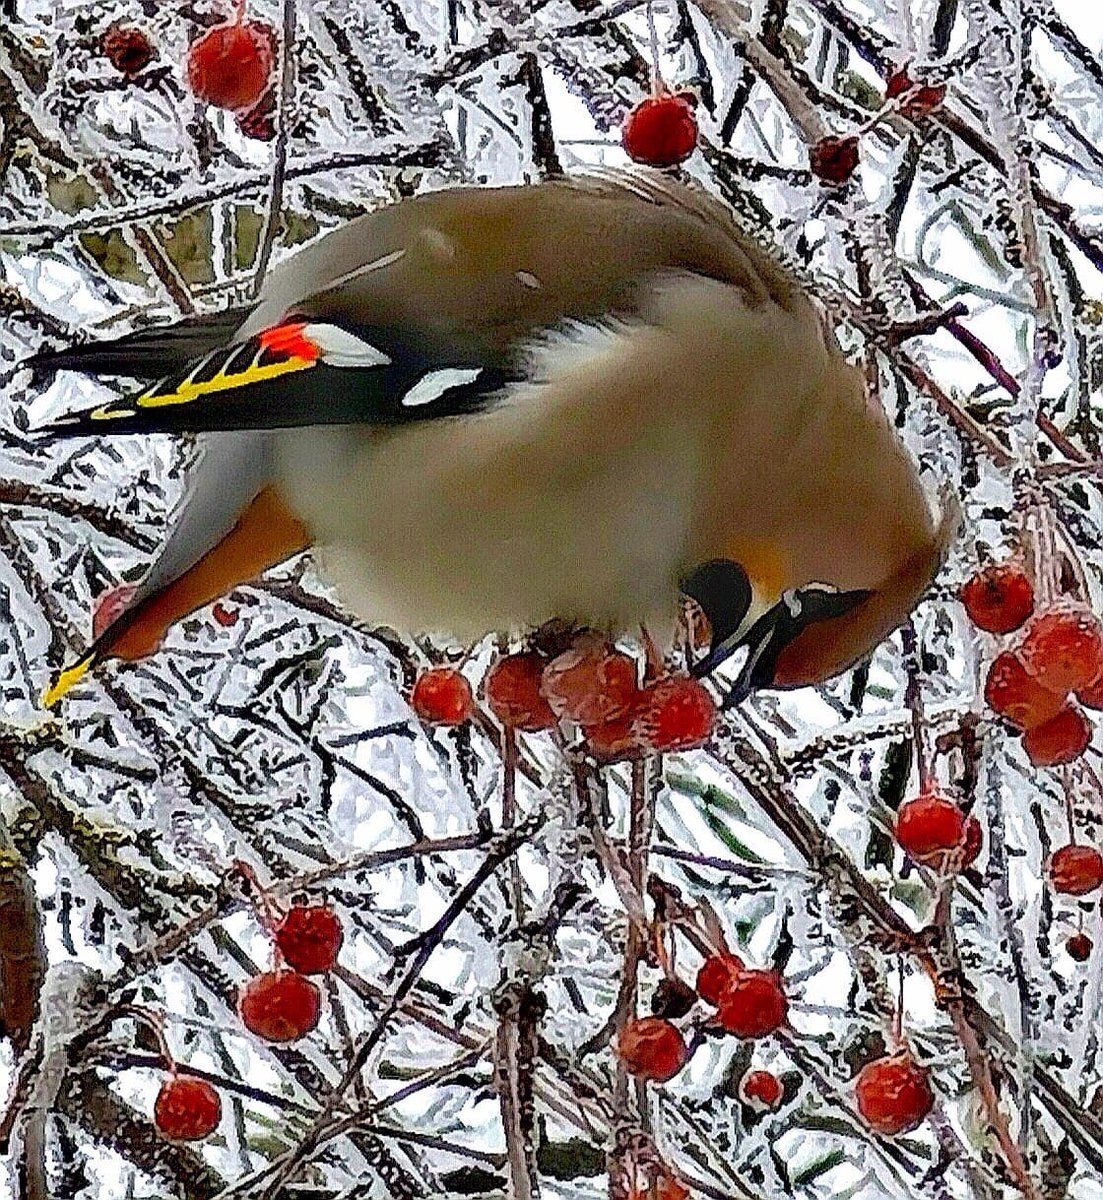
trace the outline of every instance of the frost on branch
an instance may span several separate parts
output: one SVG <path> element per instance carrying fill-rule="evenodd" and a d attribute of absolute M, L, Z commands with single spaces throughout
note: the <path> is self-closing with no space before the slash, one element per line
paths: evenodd
<path fill-rule="evenodd" d="M 0 968 L 4 1023 L 3 1189 L 29 1197 L 599 1197 L 1097 1197 L 1103 1172 L 1098 947 L 1100 787 L 1096 623 L 1103 604 L 1099 479 L 1103 237 L 1098 231 L 1103 35 L 1091 5 L 961 0 L 354 0 L 163 3 L 1 0 L 0 12 Z M 33 430 L 63 412 L 109 401 L 113 389 L 68 375 L 35 381 L 17 365 L 36 350 L 249 303 L 269 263 L 379 203 L 456 182 L 518 182 L 563 168 L 624 164 L 623 120 L 665 86 L 698 130 L 683 172 L 722 198 L 808 282 L 934 487 L 961 497 L 964 531 L 932 594 L 871 660 L 821 690 L 760 694 L 719 719 L 704 702 L 640 716 L 645 651 L 625 643 L 639 676 L 594 722 L 553 725 L 580 697 L 539 686 L 551 649 L 413 642 L 347 619 L 303 557 L 184 621 L 151 659 L 106 667 L 48 721 L 38 701 L 49 671 L 87 644 L 97 606 L 135 578 L 160 542 L 196 451 L 187 438 L 49 442 Z M 233 92 L 213 59 L 189 74 L 189 49 L 227 26 L 254 76 Z M 284 943 L 278 933 L 301 909 L 337 917 Z M 241 1019 L 258 978 L 275 1010 Z"/>

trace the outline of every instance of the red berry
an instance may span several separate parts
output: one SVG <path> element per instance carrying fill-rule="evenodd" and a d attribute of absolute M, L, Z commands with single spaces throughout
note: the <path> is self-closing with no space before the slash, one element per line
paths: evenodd
<path fill-rule="evenodd" d="M 334 969 L 343 940 L 343 928 L 340 918 L 331 907 L 321 904 L 308 905 L 293 905 L 275 930 L 275 940 L 278 948 L 290 967 L 304 975 L 321 974 Z"/>
<path fill-rule="evenodd" d="M 157 1128 L 166 1138 L 182 1141 L 192 1141 L 202 1139 L 214 1131 L 221 1119 L 221 1098 L 211 1084 L 194 1076 L 173 1074 L 163 1082 L 155 1101 L 154 1120 Z"/>
<path fill-rule="evenodd" d="M 695 679 L 684 677 L 668 677 L 647 687 L 641 695 L 635 725 L 636 733 L 649 748 L 659 752 L 692 748 L 703 745 L 712 734 L 718 713 L 714 700 L 703 684 Z"/>
<path fill-rule="evenodd" d="M 696 987 L 698 995 L 708 1003 L 717 1006 L 721 1004 L 735 980 L 745 969 L 744 961 L 738 956 L 729 953 L 710 956 L 704 963 L 697 974 Z"/>
<path fill-rule="evenodd" d="M 622 141 L 625 151 L 635 162 L 658 167 L 674 166 L 688 159 L 695 152 L 698 136 L 698 127 L 692 94 L 665 92 L 657 96 L 650 97 L 637 104 L 627 117 L 623 128 Z"/>
<path fill-rule="evenodd" d="M 1103 709 L 1103 675 L 1095 683 L 1076 689 L 1076 696 L 1083 705 L 1089 708 L 1097 710 Z"/>
<path fill-rule="evenodd" d="M 1023 747 L 1034 766 L 1052 766 L 1071 762 L 1082 755 L 1089 744 L 1092 736 L 1092 725 L 1082 711 L 1070 705 L 1065 707 L 1051 720 L 1027 730 L 1023 736 Z"/>
<path fill-rule="evenodd" d="M 742 1038 L 757 1038 L 773 1032 L 783 1024 L 787 1016 L 788 1002 L 779 978 L 775 972 L 757 970 L 745 970 L 736 975 L 721 997 L 718 1012 L 718 1020 L 726 1031 Z"/>
<path fill-rule="evenodd" d="M 754 1106 L 769 1109 L 775 1109 L 783 1097 L 784 1087 L 780 1080 L 771 1072 L 764 1070 L 754 1070 L 744 1075 L 740 1087 L 743 1098 Z"/>
<path fill-rule="evenodd" d="M 932 1109 L 934 1101 L 926 1069 L 920 1066 L 905 1052 L 876 1060 L 866 1064 L 859 1073 L 856 1082 L 856 1095 L 858 1110 L 868 1125 L 877 1132 L 890 1136 L 910 1131 L 918 1127 Z"/>
<path fill-rule="evenodd" d="M 826 136 L 810 149 L 810 164 L 812 172 L 823 182 L 839 185 L 844 184 L 850 180 L 859 163 L 859 138 L 852 135 L 844 137 Z"/>
<path fill-rule="evenodd" d="M 964 843 L 961 852 L 961 867 L 969 866 L 977 859 L 983 846 L 983 831 L 979 821 L 975 816 L 971 815 L 966 819 Z"/>
<path fill-rule="evenodd" d="M 911 858 L 920 863 L 933 866 L 942 866 L 950 853 L 964 846 L 966 818 L 958 806 L 947 798 L 937 795 L 924 795 L 902 804 L 897 813 L 895 824 L 895 835 L 898 842 Z"/>
<path fill-rule="evenodd" d="M 277 970 L 254 976 L 241 990 L 238 1003 L 239 1013 L 244 1024 L 250 1031 L 271 1042 L 284 1043 L 296 1040 L 315 1028 L 320 1017 L 321 993 L 317 986 L 303 975 L 293 970 Z"/>
<path fill-rule="evenodd" d="M 638 696 L 637 667 L 630 657 L 611 648 L 607 643 L 595 638 L 580 638 L 576 645 L 551 661 L 545 668 L 542 681 L 542 691 L 554 713 L 584 725 L 598 725 L 620 717 L 632 707 Z"/>
<path fill-rule="evenodd" d="M 197 39 L 189 48 L 187 66 L 189 84 L 194 94 L 202 101 L 235 112 L 251 108 L 263 95 L 270 84 L 275 57 L 276 35 L 272 27 L 262 22 L 250 21 L 216 26 Z"/>
<path fill-rule="evenodd" d="M 411 706 L 420 718 L 430 724 L 453 726 L 459 725 L 470 719 L 475 707 L 474 696 L 469 682 L 458 670 L 448 667 L 436 667 L 423 672 L 415 683 L 411 697 Z"/>
<path fill-rule="evenodd" d="M 101 40 L 101 49 L 113 67 L 124 75 L 131 76 L 136 75 L 147 66 L 154 56 L 154 51 L 148 35 L 140 28 L 118 24 L 114 24 L 106 30 Z"/>
<path fill-rule="evenodd" d="M 216 602 L 212 608 L 212 617 L 219 625 L 225 628 L 232 627 L 237 624 L 240 615 L 239 610 L 225 607 L 221 602 Z"/>
<path fill-rule="evenodd" d="M 1103 625 L 1092 611 L 1081 604 L 1063 604 L 1034 618 L 1027 627 L 1019 651 L 1021 662 L 1041 685 L 1063 697 L 1068 693 L 1095 683 L 1103 673 Z"/>
<path fill-rule="evenodd" d="M 552 728 L 556 722 L 555 715 L 541 691 L 542 678 L 546 662 L 537 652 L 513 653 L 500 659 L 491 667 L 484 681 L 484 689 L 488 706 L 501 723 L 505 726 L 528 732 L 535 732 Z"/>
<path fill-rule="evenodd" d="M 1091 938 L 1082 932 L 1069 936 L 1065 946 L 1067 952 L 1076 962 L 1084 962 L 1088 960 L 1094 947 Z"/>
<path fill-rule="evenodd" d="M 628 1073 L 638 1078 L 660 1082 L 668 1081 L 681 1070 L 688 1058 L 688 1051 L 681 1033 L 670 1021 L 656 1017 L 646 1017 L 628 1021 L 619 1033 L 617 1041 L 617 1053 Z"/>
<path fill-rule="evenodd" d="M 1006 717 L 1020 729 L 1028 729 L 1045 723 L 1057 715 L 1064 706 L 1064 697 L 1051 692 L 1030 674 L 1014 652 L 1004 650 L 991 664 L 985 685 L 985 698 L 989 706 L 997 713 Z"/>
<path fill-rule="evenodd" d="M 1068 844 L 1058 849 L 1051 857 L 1048 868 L 1049 879 L 1057 893 L 1078 896 L 1083 896 L 1099 888 L 1103 882 L 1103 856 L 1095 847 L 1079 844 Z"/>
<path fill-rule="evenodd" d="M 893 99 L 915 88 L 914 94 L 902 105 L 901 110 L 904 114 L 914 119 L 927 115 L 943 104 L 947 89 L 945 84 L 929 85 L 916 85 L 905 68 L 894 73 L 886 83 L 886 98 Z"/>
<path fill-rule="evenodd" d="M 1020 566 L 1013 562 L 1003 562 L 989 565 L 965 583 L 961 590 L 960 597 L 968 615 L 976 626 L 991 633 L 1005 634 L 1019 628 L 1034 611 L 1034 593 L 1032 583 Z"/>
<path fill-rule="evenodd" d="M 636 712 L 634 708 L 623 715 L 607 722 L 583 726 L 583 733 L 589 750 L 596 757 L 603 760 L 610 761 L 630 756 L 643 750 L 644 746 L 635 729 Z"/>
<path fill-rule="evenodd" d="M 127 608 L 137 589 L 135 584 L 121 584 L 102 594 L 94 603 L 93 616 L 93 637 L 98 638 L 120 617 Z"/>

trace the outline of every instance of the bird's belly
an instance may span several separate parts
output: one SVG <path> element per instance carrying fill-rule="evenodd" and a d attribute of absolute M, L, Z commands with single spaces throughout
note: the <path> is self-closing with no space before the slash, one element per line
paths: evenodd
<path fill-rule="evenodd" d="M 685 528 L 679 504 L 657 490 L 616 488 L 616 463 L 604 463 L 605 470 L 558 479 L 556 487 L 523 477 L 493 481 L 474 472 L 439 471 L 410 455 L 409 429 L 391 448 L 372 447 L 370 439 L 351 450 L 341 431 L 296 431 L 293 447 L 283 456 L 282 486 L 296 510 L 314 530 L 318 567 L 358 617 L 406 631 L 442 631 L 467 641 L 493 631 L 523 629 L 557 617 L 614 631 L 631 630 L 646 622 L 658 634 L 669 634 L 678 608 L 677 574 Z"/>

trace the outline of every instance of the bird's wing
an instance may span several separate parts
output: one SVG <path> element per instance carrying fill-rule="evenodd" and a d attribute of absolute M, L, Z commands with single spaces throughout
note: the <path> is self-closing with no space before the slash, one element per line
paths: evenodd
<path fill-rule="evenodd" d="M 48 427 L 54 436 L 266 428 L 326 424 L 393 424 L 468 413 L 488 406 L 506 383 L 524 373 L 527 349 L 549 331 L 574 323 L 641 318 L 656 275 L 686 272 L 736 285 L 748 305 L 798 303 L 800 297 L 783 271 L 742 233 L 717 201 L 656 175 L 632 175 L 571 179 L 527 187 L 446 189 L 382 208 L 325 236 L 275 269 L 254 309 L 39 357 L 28 365 L 150 377 L 160 354 L 166 368 L 153 383 Z"/>
<path fill-rule="evenodd" d="M 487 402 L 509 377 L 502 369 L 397 351 L 390 336 L 369 338 L 331 323 L 294 319 L 273 325 L 252 337 L 223 346 L 144 387 L 88 411 L 65 416 L 43 430 L 55 436 L 274 429 L 293 426 L 354 423 L 390 424 L 473 411 Z"/>

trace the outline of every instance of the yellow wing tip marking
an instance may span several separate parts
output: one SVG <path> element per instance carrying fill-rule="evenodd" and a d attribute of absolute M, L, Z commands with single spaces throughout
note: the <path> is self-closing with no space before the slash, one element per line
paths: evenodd
<path fill-rule="evenodd" d="M 128 406 L 116 407 L 105 405 L 92 411 L 89 415 L 91 420 L 96 421 L 117 419 L 136 416 L 136 410 Z"/>
<path fill-rule="evenodd" d="M 47 708 L 53 709 L 80 681 L 96 663 L 97 655 L 90 652 L 71 666 L 60 672 L 55 680 L 43 695 L 43 705 Z"/>
<path fill-rule="evenodd" d="M 138 398 L 137 403 L 140 408 L 149 408 L 185 404 L 205 395 L 234 390 L 254 383 L 263 382 L 285 374 L 303 370 L 315 366 L 317 361 L 299 357 L 292 357 L 283 361 L 261 366 L 255 364 L 231 376 L 220 374 L 210 380 L 199 383 L 185 383 L 173 392 L 162 395 L 154 394 L 144 394 Z"/>

